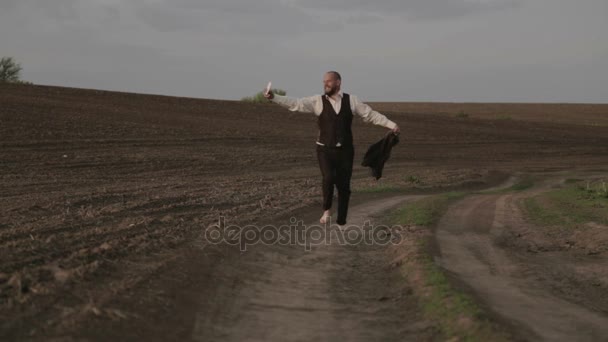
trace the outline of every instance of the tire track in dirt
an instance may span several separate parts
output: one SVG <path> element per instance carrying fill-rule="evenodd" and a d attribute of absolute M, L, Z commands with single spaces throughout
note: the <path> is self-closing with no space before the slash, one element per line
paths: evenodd
<path fill-rule="evenodd" d="M 398 280 L 397 270 L 391 270 L 383 252 L 384 246 L 376 244 L 339 244 L 334 240 L 327 244 L 312 245 L 310 251 L 306 251 L 303 245 L 257 245 L 243 254 L 241 264 L 231 268 L 222 268 L 217 280 L 224 286 L 217 286 L 215 292 L 205 296 L 200 303 L 191 339 L 203 341 L 270 341 L 337 340 L 360 341 L 380 340 L 384 341 L 399 340 L 405 336 L 417 340 L 434 334 L 432 327 L 425 323 L 416 308 L 416 302 L 406 284 Z M 422 197 L 410 195 L 399 195 L 355 206 L 349 209 L 349 225 L 363 226 L 367 219 L 373 224 L 374 216 L 404 202 Z"/>
<path fill-rule="evenodd" d="M 608 340 L 608 316 L 555 295 L 547 285 L 538 281 L 538 277 L 531 273 L 527 265 L 538 263 L 531 257 L 515 257 L 496 243 L 509 234 L 510 227 L 516 227 L 526 224 L 516 204 L 522 199 L 548 190 L 552 184 L 558 183 L 564 179 L 548 178 L 541 183 L 529 190 L 516 193 L 471 195 L 452 205 L 438 223 L 436 237 L 440 252 L 440 262 L 443 267 L 469 286 L 490 309 L 526 333 L 527 338 L 557 341 L 598 340 Z M 561 257 L 553 260 L 545 260 L 547 268 L 560 267 Z"/>

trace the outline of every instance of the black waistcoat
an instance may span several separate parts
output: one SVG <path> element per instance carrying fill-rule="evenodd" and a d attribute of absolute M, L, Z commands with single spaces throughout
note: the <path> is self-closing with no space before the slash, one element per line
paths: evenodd
<path fill-rule="evenodd" d="M 353 116 L 350 104 L 349 94 L 343 93 L 340 111 L 337 115 L 335 110 L 325 95 L 322 95 L 323 106 L 323 110 L 318 117 L 318 122 L 319 132 L 318 141 L 327 146 L 334 146 L 339 142 L 343 146 L 353 146 L 353 138 L 351 128 Z"/>

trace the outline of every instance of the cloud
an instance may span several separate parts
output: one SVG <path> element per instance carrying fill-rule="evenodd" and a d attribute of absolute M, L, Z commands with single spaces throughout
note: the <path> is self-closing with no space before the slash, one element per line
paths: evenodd
<path fill-rule="evenodd" d="M 376 1 L 360 0 L 295 0 L 295 4 L 304 8 L 342 12 L 357 11 L 365 13 L 374 13 L 404 16 L 408 19 L 432 20 L 445 19 L 464 16 L 472 13 L 518 7 L 523 2 L 520 0 L 409 0 L 405 1 L 401 0 L 380 0 Z"/>
<path fill-rule="evenodd" d="M 0 3 L 0 8 L 4 10 L 0 14 L 10 15 L 16 13 L 22 13 L 28 11 L 34 12 L 36 15 L 41 13 L 50 18 L 55 18 L 60 20 L 69 19 L 74 19 L 77 15 L 77 0 L 57 0 L 53 1 L 27 0 L 2 0 Z"/>
<path fill-rule="evenodd" d="M 278 0 L 259 0 L 254 2 L 241 0 L 212 0 L 203 2 L 190 0 L 174 0 L 151 3 L 141 3 L 135 7 L 139 19 L 154 29 L 162 32 L 197 31 L 203 34 L 220 34 L 264 37 L 291 36 L 306 32 L 326 32 L 344 29 L 344 21 L 337 21 L 328 16 L 316 15 L 310 11 Z"/>

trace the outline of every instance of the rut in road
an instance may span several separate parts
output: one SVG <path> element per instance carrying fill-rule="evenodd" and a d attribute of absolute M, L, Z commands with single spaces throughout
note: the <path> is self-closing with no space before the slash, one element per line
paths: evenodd
<path fill-rule="evenodd" d="M 546 190 L 561 180 L 549 179 L 539 186 L 519 193 L 494 194 L 480 194 L 467 197 L 452 205 L 438 223 L 436 237 L 441 256 L 440 261 L 443 267 L 469 285 L 484 302 L 495 312 L 528 333 L 529 338 L 555 341 L 604 340 L 608 339 L 608 316 L 553 295 L 546 284 L 541 284 L 527 271 L 528 263 L 533 263 L 533 259 L 518 261 L 511 257 L 508 252 L 496 244 L 497 239 L 501 238 L 509 228 L 525 224 L 516 202 L 523 198 Z M 544 268 L 560 267 L 561 259 L 554 259 Z"/>
<path fill-rule="evenodd" d="M 386 246 L 375 244 L 340 244 L 334 243 L 315 245 L 308 251 L 301 245 L 257 245 L 243 253 L 238 264 L 220 268 L 214 278 L 219 284 L 212 293 L 206 294 L 200 303 L 192 338 L 196 340 L 233 341 L 334 341 L 338 340 L 355 341 L 418 339 L 426 339 L 436 333 L 435 329 L 424 321 L 416 306 L 416 300 L 397 270 L 391 268 L 383 250 Z M 355 206 L 349 209 L 348 225 L 364 226 L 366 219 L 373 225 L 383 212 L 407 201 L 416 199 L 421 196 L 399 195 Z M 318 224 L 317 220 L 306 224 Z"/>

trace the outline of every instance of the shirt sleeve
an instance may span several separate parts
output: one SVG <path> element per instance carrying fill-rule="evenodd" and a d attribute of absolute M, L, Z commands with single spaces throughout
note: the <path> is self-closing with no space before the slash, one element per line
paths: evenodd
<path fill-rule="evenodd" d="M 368 105 L 362 102 L 355 95 L 350 95 L 352 102 L 354 113 L 358 115 L 362 118 L 364 122 L 371 123 L 391 129 L 395 128 L 397 126 L 396 123 L 390 120 L 384 115 L 374 110 Z"/>
<path fill-rule="evenodd" d="M 309 113 L 313 113 L 317 114 L 315 109 L 318 101 L 318 96 L 313 96 L 298 98 L 291 97 L 274 94 L 273 100 L 272 98 L 271 101 L 280 105 L 292 111 L 304 112 Z"/>

